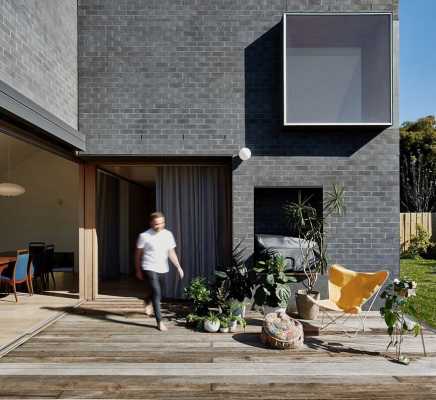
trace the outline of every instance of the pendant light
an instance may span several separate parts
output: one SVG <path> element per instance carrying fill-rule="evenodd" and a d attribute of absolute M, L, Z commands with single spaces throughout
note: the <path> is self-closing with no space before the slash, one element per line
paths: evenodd
<path fill-rule="evenodd" d="M 16 184 L 10 182 L 10 144 L 8 140 L 8 175 L 7 173 L 8 178 L 8 182 L 6 182 L 0 183 L 0 196 L 11 197 L 19 196 L 25 192 L 25 188 L 20 185 Z"/>

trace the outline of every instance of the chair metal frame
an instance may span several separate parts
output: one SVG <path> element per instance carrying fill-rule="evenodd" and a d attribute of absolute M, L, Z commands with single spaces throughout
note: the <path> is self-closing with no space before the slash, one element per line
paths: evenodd
<path fill-rule="evenodd" d="M 356 313 L 349 313 L 343 310 L 336 310 L 341 313 L 337 316 L 332 316 L 328 313 L 337 311 L 328 308 L 318 303 L 316 300 L 309 297 L 309 300 L 320 307 L 320 309 L 322 316 L 320 331 L 323 330 L 334 323 L 345 317 L 341 324 L 344 326 L 347 320 L 353 316 L 359 317 L 361 324 L 361 329 L 354 330 L 354 337 L 360 332 L 365 332 L 365 323 L 368 316 L 371 311 L 373 306 L 379 295 L 381 290 L 389 277 L 389 271 L 384 271 L 387 273 L 386 277 L 380 285 L 376 292 L 369 298 L 364 302 L 360 305 L 363 306 L 371 300 L 370 306 L 367 310 Z M 328 322 L 324 325 L 324 319 L 326 315 L 328 318 Z M 350 332 L 343 329 L 344 334 L 350 334 Z"/>
<path fill-rule="evenodd" d="M 389 276 L 389 273 L 384 282 L 380 286 L 378 290 L 373 294 L 371 303 L 368 309 L 359 313 L 354 314 L 352 313 L 348 313 L 345 311 L 337 311 L 341 313 L 334 317 L 329 314 L 329 312 L 333 312 L 333 310 L 327 310 L 324 306 L 319 305 L 322 316 L 321 325 L 320 330 L 322 330 L 344 317 L 346 318 L 340 323 L 344 326 L 347 321 L 353 316 L 357 316 L 360 320 L 362 329 L 357 329 L 354 333 L 355 337 L 360 332 L 365 333 L 365 323 L 368 316 L 371 311 L 374 304 L 379 295 L 382 288 Z M 329 320 L 324 326 L 324 317 L 327 316 Z M 344 329 L 343 330 L 344 333 L 349 334 L 349 332 Z M 366 303 L 371 299 L 369 299 L 361 305 L 363 306 Z"/>

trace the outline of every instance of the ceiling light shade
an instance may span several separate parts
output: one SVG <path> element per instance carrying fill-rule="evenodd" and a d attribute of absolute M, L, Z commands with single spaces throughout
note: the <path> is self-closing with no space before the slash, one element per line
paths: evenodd
<path fill-rule="evenodd" d="M 243 148 L 241 148 L 239 152 L 239 158 L 243 161 L 245 161 L 251 158 L 251 152 L 249 148 L 245 147 Z"/>
<path fill-rule="evenodd" d="M 25 192 L 25 188 L 17 184 L 4 182 L 6 183 L 0 183 L 0 196 L 11 197 L 19 196 Z"/>

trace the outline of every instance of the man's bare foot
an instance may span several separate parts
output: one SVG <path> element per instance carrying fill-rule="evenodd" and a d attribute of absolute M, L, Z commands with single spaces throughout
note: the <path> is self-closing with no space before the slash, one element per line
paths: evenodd
<path fill-rule="evenodd" d="M 168 330 L 166 326 L 162 323 L 164 322 L 159 322 L 158 325 L 158 329 L 161 331 L 166 331 Z"/>
<path fill-rule="evenodd" d="M 153 308 L 151 304 L 146 304 L 145 307 L 145 312 L 146 316 L 151 317 L 153 314 Z"/>

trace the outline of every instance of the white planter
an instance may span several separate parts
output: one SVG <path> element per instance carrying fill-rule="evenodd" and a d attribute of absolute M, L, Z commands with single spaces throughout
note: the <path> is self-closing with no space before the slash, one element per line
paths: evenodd
<path fill-rule="evenodd" d="M 229 331 L 229 327 L 220 327 L 219 331 L 222 333 L 228 333 Z"/>
<path fill-rule="evenodd" d="M 220 327 L 220 322 L 214 322 L 207 320 L 205 320 L 204 323 L 204 329 L 208 332 L 213 333 L 218 332 L 218 331 Z"/>
<path fill-rule="evenodd" d="M 237 321 L 231 321 L 230 324 L 229 328 L 230 332 L 235 333 L 233 332 L 237 332 Z"/>
<path fill-rule="evenodd" d="M 263 311 L 264 315 L 266 315 L 273 312 L 279 313 L 280 312 L 286 312 L 286 309 L 282 307 L 273 307 L 265 305 L 263 305 Z"/>

